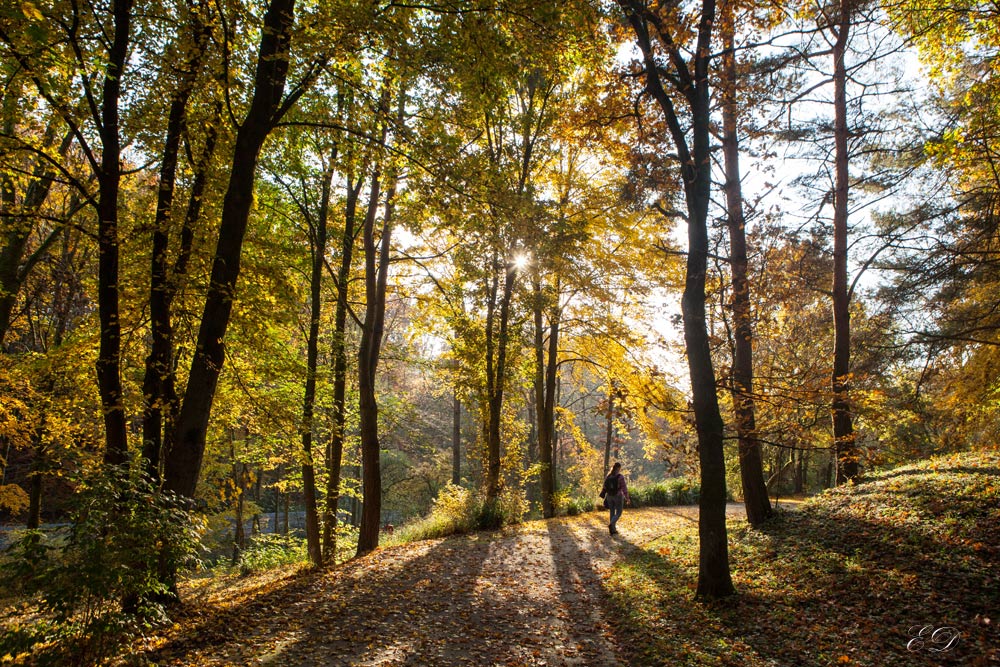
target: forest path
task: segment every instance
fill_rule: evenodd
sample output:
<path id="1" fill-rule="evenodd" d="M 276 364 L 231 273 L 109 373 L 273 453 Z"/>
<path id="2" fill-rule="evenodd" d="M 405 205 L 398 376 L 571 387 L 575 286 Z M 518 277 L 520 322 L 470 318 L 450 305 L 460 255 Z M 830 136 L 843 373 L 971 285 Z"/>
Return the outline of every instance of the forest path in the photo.
<path id="1" fill-rule="evenodd" d="M 617 537 L 609 536 L 604 512 L 523 524 L 512 529 L 390 547 L 342 565 L 289 578 L 266 592 L 241 600 L 193 605 L 194 612 L 169 631 L 158 649 L 143 656 L 158 665 L 358 665 L 625 665 L 628 658 L 616 641 L 613 622 L 608 618 L 602 577 L 618 557 L 697 518 L 696 506 L 626 510 Z M 729 515 L 741 515 L 743 505 L 729 504 Z"/>

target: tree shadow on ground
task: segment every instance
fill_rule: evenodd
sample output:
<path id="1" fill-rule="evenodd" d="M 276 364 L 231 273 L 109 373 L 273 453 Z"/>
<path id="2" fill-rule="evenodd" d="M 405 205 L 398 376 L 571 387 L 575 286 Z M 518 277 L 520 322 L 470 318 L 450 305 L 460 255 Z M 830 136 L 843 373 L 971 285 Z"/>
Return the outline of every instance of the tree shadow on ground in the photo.
<path id="1" fill-rule="evenodd" d="M 606 626 L 591 611 L 600 604 L 600 581 L 593 568 L 594 556 L 576 540 L 599 546 L 597 527 L 576 526 L 576 533 L 554 521 L 534 529 L 473 535 L 386 549 L 335 568 L 302 574 L 280 588 L 235 607 L 206 612 L 209 617 L 193 630 L 144 657 L 160 665 L 214 664 L 347 665 L 618 665 L 614 649 L 607 646 Z M 610 544 L 601 547 L 601 557 L 610 554 Z"/>
<path id="2" fill-rule="evenodd" d="M 1000 659 L 996 626 L 981 621 L 996 610 L 997 566 L 973 548 L 942 548 L 933 535 L 915 534 L 903 527 L 816 512 L 782 512 L 762 530 L 752 530 L 744 522 L 730 522 L 732 567 L 739 596 L 709 603 L 692 598 L 697 576 L 697 535 L 692 527 L 683 535 L 637 547 L 637 552 L 628 560 L 626 577 L 632 593 L 614 596 L 624 616 L 640 620 L 626 629 L 627 642 L 642 647 L 633 665 L 720 665 L 822 667 L 833 665 L 989 665 Z M 927 641 L 910 643 L 921 627 L 952 627 L 962 635 L 950 651 L 930 651 L 944 646 Z M 645 601 L 657 609 L 638 608 Z"/>
<path id="3" fill-rule="evenodd" d="M 209 617 L 186 636 L 168 644 L 148 657 L 162 665 L 211 664 L 337 665 L 396 664 L 478 664 L 478 656 L 490 648 L 491 624 L 479 623 L 481 644 L 466 646 L 470 621 L 463 613 L 452 613 L 457 608 L 475 608 L 472 599 L 480 570 L 490 554 L 490 540 L 459 537 L 411 549 L 389 548 L 333 568 L 303 573 L 280 588 L 232 609 L 208 611 Z"/>
<path id="4" fill-rule="evenodd" d="M 567 626 L 578 660 L 564 663 L 596 666 L 628 664 L 614 637 L 614 621 L 607 616 L 611 610 L 599 571 L 600 567 L 612 559 L 618 549 L 605 528 L 593 522 L 575 526 L 575 531 L 570 529 L 565 522 L 552 521 L 547 524 L 561 608 L 560 618 Z"/>

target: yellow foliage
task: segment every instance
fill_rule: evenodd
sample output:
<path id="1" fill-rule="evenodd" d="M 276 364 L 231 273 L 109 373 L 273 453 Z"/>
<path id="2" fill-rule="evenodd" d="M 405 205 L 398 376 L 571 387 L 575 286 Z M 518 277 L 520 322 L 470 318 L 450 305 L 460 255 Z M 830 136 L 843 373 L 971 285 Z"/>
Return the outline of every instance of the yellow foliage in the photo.
<path id="1" fill-rule="evenodd" d="M 26 510 L 29 506 L 29 499 L 27 494 L 18 484 L 8 484 L 6 485 L 0 485 L 0 509 L 8 511 L 13 515 L 17 515 Z"/>

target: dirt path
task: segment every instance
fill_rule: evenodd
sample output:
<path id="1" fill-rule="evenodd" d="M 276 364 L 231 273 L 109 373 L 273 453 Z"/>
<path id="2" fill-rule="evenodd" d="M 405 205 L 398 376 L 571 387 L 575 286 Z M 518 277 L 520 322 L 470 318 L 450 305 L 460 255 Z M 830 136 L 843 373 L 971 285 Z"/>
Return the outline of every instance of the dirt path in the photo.
<path id="1" fill-rule="evenodd" d="M 301 575 L 266 593 L 229 607 L 201 608 L 200 621 L 180 625 L 186 630 L 146 657 L 159 665 L 359 665 L 617 665 L 628 664 L 606 617 L 602 575 L 620 555 L 698 517 L 696 506 L 626 511 L 615 539 L 608 536 L 605 513 L 527 524 L 510 531 L 423 542 L 384 550 L 333 569 Z M 730 505 L 730 513 L 742 513 L 741 505 Z"/>

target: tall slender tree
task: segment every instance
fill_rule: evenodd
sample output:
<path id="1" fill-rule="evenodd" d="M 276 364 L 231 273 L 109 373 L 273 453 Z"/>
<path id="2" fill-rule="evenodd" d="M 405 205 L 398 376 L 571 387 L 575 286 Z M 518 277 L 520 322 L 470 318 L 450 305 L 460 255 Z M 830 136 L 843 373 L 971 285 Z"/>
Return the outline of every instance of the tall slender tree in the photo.
<path id="1" fill-rule="evenodd" d="M 697 4 L 690 58 L 683 52 L 688 36 L 678 32 L 684 24 L 673 5 L 652 6 L 643 0 L 618 0 L 641 52 L 641 71 L 649 91 L 662 113 L 679 159 L 687 213 L 688 249 L 682 308 L 685 344 L 692 389 L 692 399 L 699 446 L 701 485 L 699 521 L 700 553 L 697 593 L 698 597 L 717 598 L 735 593 L 730 574 L 725 514 L 726 506 L 725 465 L 723 451 L 724 430 L 716 390 L 716 382 L 706 321 L 705 291 L 709 245 L 707 221 L 711 192 L 710 134 L 711 111 L 709 71 L 712 57 L 711 48 L 716 9 L 714 0 L 703 0 Z M 690 130 L 686 131 L 671 92 L 685 103 Z"/>
<path id="2" fill-rule="evenodd" d="M 175 441 L 164 461 L 165 487 L 187 497 L 194 496 L 204 453 L 209 418 L 219 377 L 224 361 L 224 339 L 232 311 L 240 265 L 241 251 L 252 204 L 257 162 L 264 142 L 276 124 L 304 90 L 301 86 L 287 99 L 284 94 L 289 64 L 292 26 L 294 22 L 295 0 L 271 0 L 263 19 L 251 104 L 236 136 L 228 187 L 224 198 L 217 245 L 195 350 L 183 401 L 177 421 Z"/>
<path id="3" fill-rule="evenodd" d="M 754 401 L 753 336 L 748 259 L 740 165 L 738 79 L 735 36 L 736 8 L 734 0 L 722 0 L 719 28 L 723 49 L 720 77 L 726 205 L 730 247 L 730 267 L 732 278 L 732 299 L 734 326 L 731 388 L 739 446 L 739 457 L 745 509 L 749 523 L 759 525 L 772 514 L 763 472 L 761 450 L 756 428 Z"/>
<path id="4" fill-rule="evenodd" d="M 834 95 L 834 161 L 835 171 L 833 229 L 834 244 L 833 301 L 834 325 L 835 330 L 832 381 L 832 414 L 838 483 L 856 480 L 859 474 L 859 455 L 854 431 L 850 397 L 851 373 L 850 357 L 851 352 L 849 278 L 848 273 L 848 230 L 850 178 L 848 141 L 850 132 L 847 119 L 847 68 L 845 59 L 852 25 L 854 0 L 840 0 L 825 17 L 828 22 L 827 28 L 833 33 L 834 39 L 832 50 Z"/>

